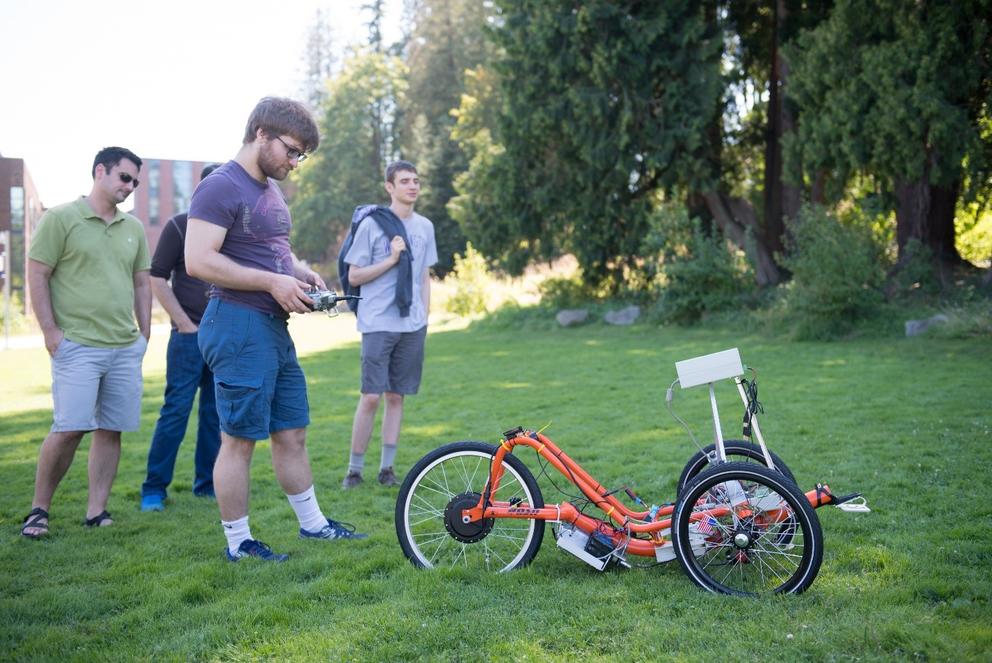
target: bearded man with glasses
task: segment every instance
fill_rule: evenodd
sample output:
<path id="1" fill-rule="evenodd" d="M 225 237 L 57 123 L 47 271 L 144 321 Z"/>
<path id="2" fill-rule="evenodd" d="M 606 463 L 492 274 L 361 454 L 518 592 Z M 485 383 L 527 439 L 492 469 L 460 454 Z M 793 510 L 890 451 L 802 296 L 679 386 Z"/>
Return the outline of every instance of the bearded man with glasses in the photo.
<path id="1" fill-rule="evenodd" d="M 50 505 L 55 491 L 72 462 L 77 448 L 85 433 L 93 431 L 88 461 L 89 494 L 84 525 L 91 527 L 111 525 L 112 519 L 106 508 L 121 453 L 121 432 L 139 430 L 142 392 L 141 363 L 147 347 L 151 317 L 150 256 L 142 222 L 116 208 L 138 187 L 141 159 L 123 147 L 107 147 L 96 154 L 92 169 L 93 184 L 89 195 L 46 211 L 29 248 L 28 285 L 32 307 L 43 333 L 52 364 L 53 425 L 40 448 L 31 513 L 25 518 L 21 534 L 34 539 L 48 534 Z"/>
<path id="2" fill-rule="evenodd" d="M 278 184 L 319 144 L 318 128 L 306 106 L 289 99 L 269 97 L 261 99 L 249 117 L 242 145 L 235 158 L 217 169 L 196 187 L 190 206 L 185 244 L 186 269 L 190 275 L 213 284 L 198 332 L 198 346 L 214 377 L 215 393 L 221 432 L 221 447 L 214 466 L 214 489 L 227 542 L 225 557 L 233 562 L 248 558 L 279 562 L 287 558 L 252 537 L 248 522 L 249 471 L 256 441 L 270 438 L 275 475 L 299 521 L 299 537 L 308 540 L 365 539 L 348 525 L 326 518 L 318 506 L 305 442 L 309 416 L 306 381 L 288 331 L 288 314 L 312 312 L 308 288 L 327 288 L 321 277 L 294 256 L 289 241 L 291 222 L 288 208 Z"/>

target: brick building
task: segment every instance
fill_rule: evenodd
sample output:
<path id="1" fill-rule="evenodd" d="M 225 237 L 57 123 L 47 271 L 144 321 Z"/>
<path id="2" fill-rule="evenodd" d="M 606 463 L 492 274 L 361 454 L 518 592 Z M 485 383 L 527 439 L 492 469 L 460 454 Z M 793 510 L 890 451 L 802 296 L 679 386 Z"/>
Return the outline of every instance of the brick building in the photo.
<path id="1" fill-rule="evenodd" d="M 23 159 L 15 158 L 5 158 L 0 155 L 0 244 L 4 245 L 3 275 L 1 279 L 3 290 L 26 313 L 29 305 L 26 279 L 27 251 L 32 234 L 45 210 Z"/>
<path id="2" fill-rule="evenodd" d="M 200 174 L 206 162 L 159 159 L 149 159 L 142 157 L 143 161 L 139 177 L 142 185 L 132 194 L 134 209 L 130 212 L 144 223 L 151 252 L 154 252 L 164 224 L 177 213 L 187 211 L 193 191 L 199 181 Z"/>
<path id="3" fill-rule="evenodd" d="M 164 224 L 174 215 L 188 210 L 192 194 L 198 184 L 203 167 L 209 162 L 160 159 L 147 159 L 142 156 L 143 162 L 139 177 L 141 184 L 132 196 L 134 207 L 130 212 L 141 220 L 145 227 L 150 249 L 153 254 Z M 278 183 L 288 201 L 297 188 L 296 187 L 288 180 Z"/>

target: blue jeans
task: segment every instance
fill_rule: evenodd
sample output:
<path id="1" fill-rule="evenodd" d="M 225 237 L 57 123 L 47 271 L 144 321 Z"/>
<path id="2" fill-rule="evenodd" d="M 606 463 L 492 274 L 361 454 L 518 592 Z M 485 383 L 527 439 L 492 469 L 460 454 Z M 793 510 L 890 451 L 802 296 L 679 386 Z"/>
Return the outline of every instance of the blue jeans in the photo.
<path id="1" fill-rule="evenodd" d="M 198 428 L 195 455 L 195 476 L 193 492 L 199 495 L 213 495 L 213 466 L 220 447 L 219 424 L 212 373 L 205 363 L 199 350 L 196 333 L 185 334 L 172 329 L 167 351 L 166 387 L 164 401 L 153 436 L 148 458 L 147 476 L 142 488 L 142 496 L 155 495 L 166 496 L 168 486 L 172 480 L 179 447 L 184 438 L 195 395 L 200 389 Z"/>

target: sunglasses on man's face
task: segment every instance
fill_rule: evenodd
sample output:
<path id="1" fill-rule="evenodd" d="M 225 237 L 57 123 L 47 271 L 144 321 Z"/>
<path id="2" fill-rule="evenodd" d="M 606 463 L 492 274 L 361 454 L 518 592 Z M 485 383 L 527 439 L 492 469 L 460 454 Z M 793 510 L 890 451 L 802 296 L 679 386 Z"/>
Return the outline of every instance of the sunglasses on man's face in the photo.
<path id="1" fill-rule="evenodd" d="M 118 175 L 122 183 L 126 184 L 133 183 L 133 188 L 137 188 L 140 183 L 140 179 L 136 178 L 125 172 L 118 172 Z"/>

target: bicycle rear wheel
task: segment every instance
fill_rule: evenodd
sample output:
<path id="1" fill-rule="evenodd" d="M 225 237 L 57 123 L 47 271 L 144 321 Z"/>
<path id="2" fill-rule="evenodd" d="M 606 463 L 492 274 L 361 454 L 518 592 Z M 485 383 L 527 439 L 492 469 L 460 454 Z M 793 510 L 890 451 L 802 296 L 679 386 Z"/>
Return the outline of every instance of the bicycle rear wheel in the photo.
<path id="1" fill-rule="evenodd" d="M 728 462 L 750 462 L 767 467 L 764 456 L 759 445 L 745 440 L 724 440 L 724 448 Z M 681 494 L 688 483 L 705 469 L 712 466 L 711 458 L 715 458 L 716 450 L 716 444 L 710 444 L 694 454 L 686 464 L 681 474 L 677 485 L 676 494 Z M 769 450 L 775 469 L 783 474 L 792 482 L 796 483 L 794 475 L 782 459 L 776 454 Z"/>
<path id="2" fill-rule="evenodd" d="M 525 566 L 534 558 L 543 540 L 545 521 L 539 520 L 499 518 L 472 523 L 461 523 L 461 510 L 476 505 L 489 482 L 490 464 L 497 447 L 482 442 L 464 441 L 446 445 L 427 454 L 410 470 L 399 491 L 395 513 L 395 525 L 400 545 L 406 557 L 419 568 L 458 567 L 480 568 L 490 571 L 507 571 Z M 517 500 L 534 508 L 544 507 L 543 497 L 533 475 L 517 457 L 507 454 L 502 462 L 503 474 L 496 497 L 501 501 Z"/>
<path id="3" fill-rule="evenodd" d="M 774 593 L 800 593 L 809 587 L 818 573 L 823 553 L 823 535 L 818 518 L 806 498 L 794 484 L 778 472 L 751 463 L 725 463 L 703 471 L 686 488 L 678 500 L 673 517 L 672 537 L 676 554 L 683 568 L 694 582 L 710 592 L 740 595 L 760 595 Z"/>

